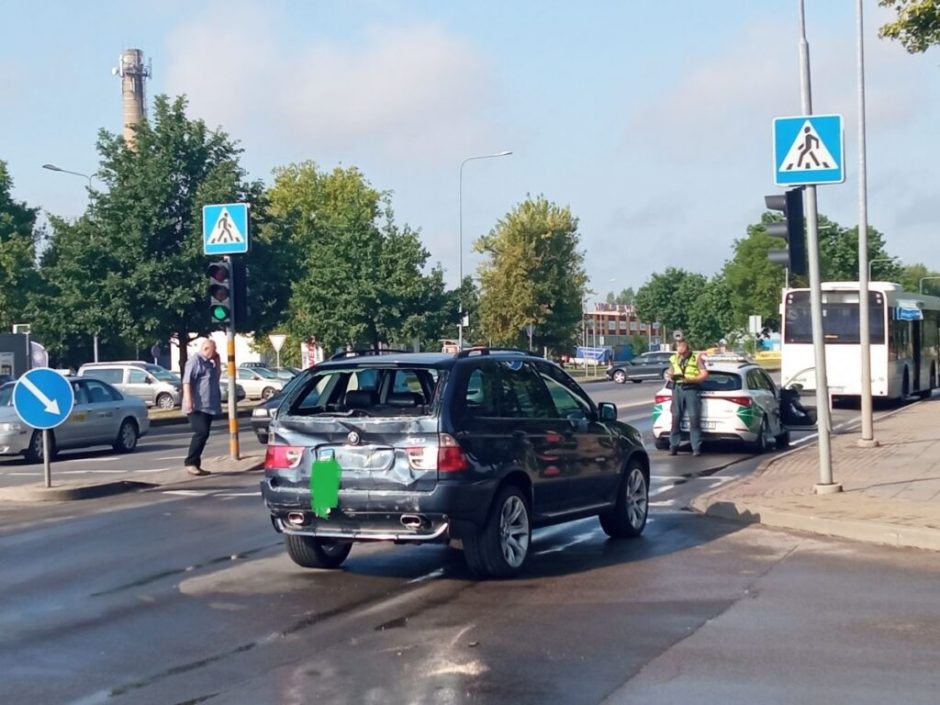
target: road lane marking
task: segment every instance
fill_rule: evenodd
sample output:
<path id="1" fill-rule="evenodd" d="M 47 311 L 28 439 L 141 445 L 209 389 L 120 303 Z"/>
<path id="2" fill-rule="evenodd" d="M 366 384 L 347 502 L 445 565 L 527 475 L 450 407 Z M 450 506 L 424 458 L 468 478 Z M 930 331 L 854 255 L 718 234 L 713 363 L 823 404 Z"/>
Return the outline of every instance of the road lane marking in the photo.
<path id="1" fill-rule="evenodd" d="M 173 456 L 166 456 L 157 458 L 158 461 L 177 460 L 181 460 L 186 458 L 186 455 L 177 455 Z"/>
<path id="2" fill-rule="evenodd" d="M 121 456 L 104 456 L 106 457 L 84 458 L 63 458 L 62 461 L 65 462 L 83 463 L 92 462 L 108 462 L 117 460 L 121 459 Z"/>

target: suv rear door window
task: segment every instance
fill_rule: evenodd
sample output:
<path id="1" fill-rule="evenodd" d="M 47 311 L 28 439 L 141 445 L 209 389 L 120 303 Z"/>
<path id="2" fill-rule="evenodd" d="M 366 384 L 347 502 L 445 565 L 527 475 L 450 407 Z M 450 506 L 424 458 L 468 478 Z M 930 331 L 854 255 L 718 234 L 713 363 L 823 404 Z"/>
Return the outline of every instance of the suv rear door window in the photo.
<path id="1" fill-rule="evenodd" d="M 107 382 L 111 384 L 121 384 L 123 381 L 123 369 L 117 368 L 96 368 L 92 367 L 87 369 L 83 372 L 83 376 L 87 376 Z"/>

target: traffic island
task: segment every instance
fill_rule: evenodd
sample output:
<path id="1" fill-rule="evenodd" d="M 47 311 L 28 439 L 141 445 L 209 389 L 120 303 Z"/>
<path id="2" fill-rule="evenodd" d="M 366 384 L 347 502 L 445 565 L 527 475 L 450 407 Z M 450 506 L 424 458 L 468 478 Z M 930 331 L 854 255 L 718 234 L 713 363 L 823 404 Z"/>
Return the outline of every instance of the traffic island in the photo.
<path id="1" fill-rule="evenodd" d="M 147 482 L 128 479 L 115 479 L 103 482 L 53 482 L 53 487 L 47 488 L 38 485 L 24 485 L 0 488 L 0 502 L 59 502 L 98 498 L 138 491 L 151 490 L 193 482 L 209 480 L 213 477 L 234 475 L 260 470 L 264 464 L 264 457 L 260 455 L 249 455 L 235 461 L 228 456 L 220 456 L 204 459 L 203 467 L 211 474 L 202 476 L 190 476 L 183 467 L 147 475 Z"/>

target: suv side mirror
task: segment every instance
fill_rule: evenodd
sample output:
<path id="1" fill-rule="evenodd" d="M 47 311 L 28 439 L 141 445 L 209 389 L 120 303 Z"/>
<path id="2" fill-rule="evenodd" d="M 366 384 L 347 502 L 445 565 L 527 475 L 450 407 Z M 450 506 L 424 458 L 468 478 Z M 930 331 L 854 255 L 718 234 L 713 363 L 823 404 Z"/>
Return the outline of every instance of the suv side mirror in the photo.
<path id="1" fill-rule="evenodd" d="M 603 402 L 598 405 L 599 416 L 601 421 L 617 421 L 618 410 L 615 404 L 607 402 Z"/>

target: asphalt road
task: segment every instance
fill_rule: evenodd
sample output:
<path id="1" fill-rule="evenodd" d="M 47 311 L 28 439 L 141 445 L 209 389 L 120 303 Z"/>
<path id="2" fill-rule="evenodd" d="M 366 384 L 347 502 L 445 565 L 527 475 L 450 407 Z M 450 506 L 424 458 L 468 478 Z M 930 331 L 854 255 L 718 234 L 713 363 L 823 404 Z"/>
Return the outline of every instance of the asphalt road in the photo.
<path id="1" fill-rule="evenodd" d="M 259 475 L 207 478 L 183 495 L 170 488 L 85 502 L 38 507 L 0 507 L 0 702 L 86 705 L 140 703 L 249 705 L 379 703 L 723 703 L 935 703 L 940 653 L 940 601 L 935 599 L 940 560 L 936 555 L 809 538 L 702 518 L 683 510 L 690 497 L 756 465 L 752 458 L 709 476 L 676 477 L 657 486 L 647 533 L 639 540 L 611 541 L 592 518 L 536 532 L 528 571 L 519 580 L 479 582 L 468 576 L 459 551 L 439 546 L 357 546 L 341 571 L 306 571 L 289 562 L 254 492 Z M 657 455 L 655 474 L 666 475 Z"/>

